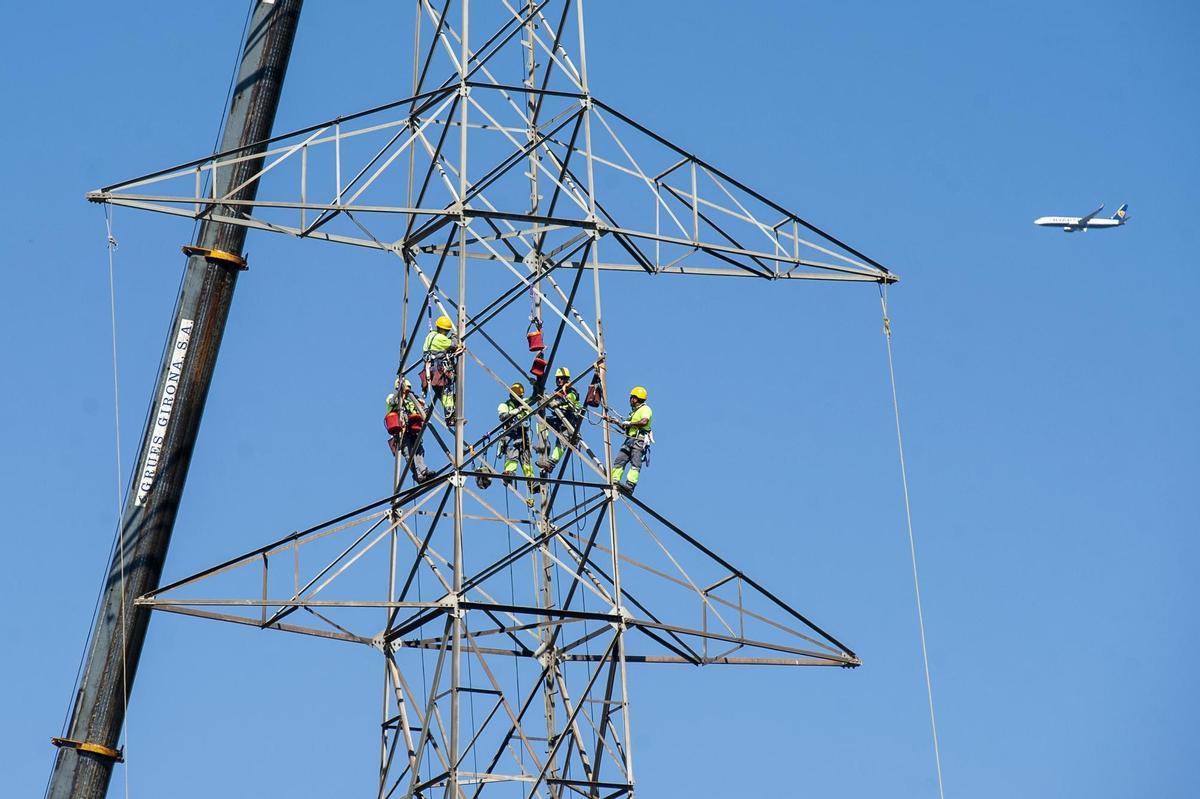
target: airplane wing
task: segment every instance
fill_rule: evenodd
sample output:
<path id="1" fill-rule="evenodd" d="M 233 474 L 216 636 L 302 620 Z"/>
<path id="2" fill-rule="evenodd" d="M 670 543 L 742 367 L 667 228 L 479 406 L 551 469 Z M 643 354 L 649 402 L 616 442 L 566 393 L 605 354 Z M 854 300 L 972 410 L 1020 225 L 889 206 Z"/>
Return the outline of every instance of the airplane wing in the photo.
<path id="1" fill-rule="evenodd" d="M 1105 207 L 1103 203 L 1090 213 L 1080 218 L 1077 224 L 1084 225 L 1094 217 Z"/>

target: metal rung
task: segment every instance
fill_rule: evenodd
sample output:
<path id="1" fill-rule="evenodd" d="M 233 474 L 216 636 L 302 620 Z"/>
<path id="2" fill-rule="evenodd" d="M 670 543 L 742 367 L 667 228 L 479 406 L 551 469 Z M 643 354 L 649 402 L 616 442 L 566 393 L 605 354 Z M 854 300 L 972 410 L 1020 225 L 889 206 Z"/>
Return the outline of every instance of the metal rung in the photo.
<path id="1" fill-rule="evenodd" d="M 118 763 L 125 762 L 122 751 L 99 744 L 58 737 L 51 737 L 51 743 L 60 748 L 70 748 L 98 755 L 109 758 Z"/>

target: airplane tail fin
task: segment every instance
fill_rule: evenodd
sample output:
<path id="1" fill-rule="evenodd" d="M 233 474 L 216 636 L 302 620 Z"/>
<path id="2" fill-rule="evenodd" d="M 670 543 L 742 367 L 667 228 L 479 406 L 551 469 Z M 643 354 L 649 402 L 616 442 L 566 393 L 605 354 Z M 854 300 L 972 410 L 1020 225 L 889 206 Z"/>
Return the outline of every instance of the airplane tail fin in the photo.
<path id="1" fill-rule="evenodd" d="M 1128 206 L 1127 204 L 1122 204 L 1116 211 L 1111 218 L 1124 222 L 1128 220 L 1127 210 Z"/>

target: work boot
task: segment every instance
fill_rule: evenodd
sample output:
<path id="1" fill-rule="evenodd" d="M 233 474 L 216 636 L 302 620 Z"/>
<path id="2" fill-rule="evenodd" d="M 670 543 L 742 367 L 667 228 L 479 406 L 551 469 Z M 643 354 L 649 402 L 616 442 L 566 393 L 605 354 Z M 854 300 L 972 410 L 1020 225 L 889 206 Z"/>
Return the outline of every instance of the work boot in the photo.
<path id="1" fill-rule="evenodd" d="M 475 479 L 476 484 L 480 489 L 485 490 L 491 486 L 491 478 L 485 475 L 477 475 Z"/>
<path id="2" fill-rule="evenodd" d="M 619 491 L 627 495 L 633 495 L 636 485 L 634 484 L 618 483 L 616 486 Z"/>
<path id="3" fill-rule="evenodd" d="M 547 457 L 543 456 L 538 458 L 537 463 L 538 468 L 545 472 L 551 471 L 555 467 L 555 462 Z"/>

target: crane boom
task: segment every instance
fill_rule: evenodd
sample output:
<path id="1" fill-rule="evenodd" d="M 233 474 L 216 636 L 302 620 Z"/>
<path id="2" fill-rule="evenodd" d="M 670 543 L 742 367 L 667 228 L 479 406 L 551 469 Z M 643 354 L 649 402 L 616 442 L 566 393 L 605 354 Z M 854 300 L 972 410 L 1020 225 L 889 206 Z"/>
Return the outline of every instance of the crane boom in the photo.
<path id="1" fill-rule="evenodd" d="M 183 249 L 189 256 L 131 483 L 120 524 L 120 535 L 91 634 L 86 663 L 73 703 L 66 735 L 53 741 L 59 746 L 47 795 L 52 799 L 104 799 L 114 764 L 121 756 L 117 749 L 126 707 L 148 625 L 150 608 L 134 606 L 135 599 L 158 586 L 239 272 L 246 265 L 241 256 L 247 228 L 222 222 L 204 221 L 194 245 Z M 303 0 L 253 1 L 237 79 L 221 141 L 221 150 L 250 145 L 270 137 Z M 231 195 L 242 202 L 255 200 L 262 158 L 260 154 L 218 174 L 215 196 Z"/>

